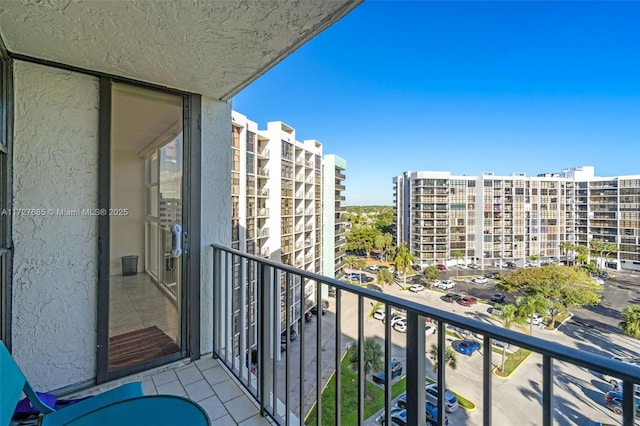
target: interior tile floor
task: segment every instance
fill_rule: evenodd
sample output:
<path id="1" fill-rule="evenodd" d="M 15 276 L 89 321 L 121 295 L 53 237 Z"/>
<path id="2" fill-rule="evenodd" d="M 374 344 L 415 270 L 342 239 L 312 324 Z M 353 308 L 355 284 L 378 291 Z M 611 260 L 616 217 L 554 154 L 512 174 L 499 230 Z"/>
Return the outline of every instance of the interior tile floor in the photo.
<path id="1" fill-rule="evenodd" d="M 135 275 L 127 276 L 115 275 L 110 277 L 110 309 L 109 336 L 113 337 L 121 334 L 150 327 L 155 325 L 173 340 L 177 342 L 179 330 L 179 312 L 176 306 L 158 287 L 146 273 L 140 272 Z"/>
<path id="2" fill-rule="evenodd" d="M 138 381 L 142 382 L 145 395 L 169 394 L 187 397 L 201 405 L 207 412 L 213 426 L 232 425 L 251 426 L 270 425 L 274 424 L 271 420 L 260 415 L 258 404 L 226 369 L 215 359 L 208 355 L 194 362 L 183 361 L 94 387 L 70 396 L 75 398 L 99 393 L 127 382 Z"/>

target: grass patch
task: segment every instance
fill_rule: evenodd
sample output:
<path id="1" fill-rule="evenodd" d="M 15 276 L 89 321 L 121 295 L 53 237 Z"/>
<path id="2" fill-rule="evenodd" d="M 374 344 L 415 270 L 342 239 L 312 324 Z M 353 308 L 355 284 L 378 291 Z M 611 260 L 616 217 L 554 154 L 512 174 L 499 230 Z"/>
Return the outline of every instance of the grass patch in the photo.
<path id="1" fill-rule="evenodd" d="M 521 348 L 512 353 L 506 352 L 505 357 L 505 365 L 504 372 L 500 370 L 500 364 L 496 368 L 496 373 L 502 376 L 506 376 L 512 373 L 533 351 L 526 349 Z M 501 355 L 503 354 L 502 349 L 498 348 L 492 348 L 492 351 Z"/>
<path id="2" fill-rule="evenodd" d="M 358 420 L 358 415 L 357 411 L 358 403 L 357 373 L 348 368 L 350 363 L 345 356 L 341 362 L 342 366 L 341 389 L 341 424 L 352 425 L 357 424 Z M 334 373 L 322 393 L 322 425 L 333 426 L 335 414 L 335 400 L 336 378 Z M 384 390 L 380 387 L 365 379 L 366 396 L 364 408 L 364 417 L 368 418 L 372 416 L 380 409 L 384 406 Z M 404 392 L 406 386 L 404 377 L 392 386 L 392 399 Z M 317 406 L 314 405 L 313 409 L 309 413 L 305 419 L 305 424 L 316 424 L 316 413 Z"/>

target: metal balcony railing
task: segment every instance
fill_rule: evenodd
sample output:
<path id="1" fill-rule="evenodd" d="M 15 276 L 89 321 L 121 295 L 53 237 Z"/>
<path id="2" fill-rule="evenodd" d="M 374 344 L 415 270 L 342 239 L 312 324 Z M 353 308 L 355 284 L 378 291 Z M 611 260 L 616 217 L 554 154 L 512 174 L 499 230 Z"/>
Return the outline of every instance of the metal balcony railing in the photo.
<path id="1" fill-rule="evenodd" d="M 406 389 L 407 425 L 425 425 L 425 373 L 426 369 L 424 324 L 427 317 L 437 321 L 437 361 L 439 366 L 445 366 L 446 329 L 449 325 L 481 336 L 485 348 L 492 348 L 492 340 L 509 343 L 542 355 L 541 406 L 541 419 L 528 419 L 535 423 L 547 426 L 554 425 L 554 413 L 563 417 L 564 404 L 554 399 L 554 368 L 559 361 L 619 378 L 623 381 L 622 392 L 623 426 L 633 426 L 635 412 L 634 385 L 640 383 L 640 370 L 633 365 L 510 330 L 491 324 L 343 282 L 218 245 L 212 245 L 213 277 L 213 352 L 258 402 L 262 414 L 271 418 L 279 425 L 302 424 L 308 412 L 315 406 L 315 424 L 341 424 L 342 357 L 344 349 L 342 307 L 343 299 L 356 298 L 357 318 L 345 318 L 345 324 L 356 322 L 357 362 L 356 381 L 350 385 L 357 386 L 357 407 L 348 407 L 357 412 L 357 424 L 364 424 L 364 392 L 366 379 L 364 361 L 365 321 L 369 300 L 385 304 L 384 371 L 391 371 L 391 307 L 406 311 Z M 321 311 L 322 283 L 335 288 L 335 313 L 316 316 L 313 325 L 296 327 L 300 319 L 294 307 L 297 301 L 306 300 Z M 483 426 L 493 426 L 492 350 L 484 350 L 482 354 L 481 386 L 483 395 L 477 404 L 482 409 Z M 327 374 L 327 367 L 335 372 L 335 408 L 333 418 L 323 419 L 323 389 L 331 374 Z M 384 376 L 384 393 L 385 423 L 391 425 L 392 391 L 390 373 Z M 438 394 L 438 413 L 445 413 L 446 367 L 437 370 Z M 307 342 L 305 327 L 315 327 L 315 336 Z M 292 338 L 297 337 L 298 353 L 291 350 Z M 445 425 L 445 416 L 439 414 L 437 425 Z M 328 332 L 334 341 L 330 346 L 326 341 Z M 305 282 L 305 290 L 295 284 Z M 307 293 L 309 288 L 313 291 L 312 300 Z M 334 349 L 324 351 L 325 346 Z"/>

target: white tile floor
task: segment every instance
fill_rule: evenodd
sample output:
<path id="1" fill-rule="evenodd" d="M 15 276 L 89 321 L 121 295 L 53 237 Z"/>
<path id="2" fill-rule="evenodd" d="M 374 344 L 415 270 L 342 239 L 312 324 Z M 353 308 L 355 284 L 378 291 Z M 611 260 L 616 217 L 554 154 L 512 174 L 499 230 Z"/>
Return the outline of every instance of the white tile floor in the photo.
<path id="1" fill-rule="evenodd" d="M 166 394 L 185 396 L 198 403 L 206 410 L 213 425 L 237 425 L 246 426 L 269 425 L 273 424 L 269 419 L 261 416 L 257 402 L 239 385 L 234 377 L 216 360 L 209 355 L 205 355 L 200 360 L 193 362 L 183 361 L 157 369 L 141 373 L 88 389 L 72 396 L 77 397 L 96 394 L 124 383 L 135 381 L 142 381 L 145 395 Z"/>

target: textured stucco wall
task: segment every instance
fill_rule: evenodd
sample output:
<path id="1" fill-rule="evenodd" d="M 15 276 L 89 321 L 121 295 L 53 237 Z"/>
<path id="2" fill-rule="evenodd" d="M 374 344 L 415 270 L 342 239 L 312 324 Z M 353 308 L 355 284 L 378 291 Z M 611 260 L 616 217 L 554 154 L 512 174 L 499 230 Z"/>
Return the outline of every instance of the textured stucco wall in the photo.
<path id="1" fill-rule="evenodd" d="M 202 194 L 201 205 L 201 338 L 201 353 L 211 352 L 213 348 L 212 343 L 213 336 L 212 323 L 213 281 L 212 249 L 209 244 L 216 243 L 230 247 L 231 239 L 231 107 L 229 103 L 202 98 L 202 142 L 201 189 Z"/>
<path id="2" fill-rule="evenodd" d="M 13 354 L 33 385 L 40 390 L 54 389 L 95 377 L 96 347 L 97 218 L 88 216 L 17 216 L 13 218 L 14 261 L 12 326 Z M 97 207 L 98 167 L 98 80 L 82 74 L 16 61 L 14 69 L 15 83 L 15 125 L 13 177 L 14 181 L 14 208 L 68 209 Z"/>

